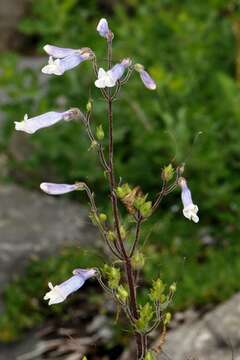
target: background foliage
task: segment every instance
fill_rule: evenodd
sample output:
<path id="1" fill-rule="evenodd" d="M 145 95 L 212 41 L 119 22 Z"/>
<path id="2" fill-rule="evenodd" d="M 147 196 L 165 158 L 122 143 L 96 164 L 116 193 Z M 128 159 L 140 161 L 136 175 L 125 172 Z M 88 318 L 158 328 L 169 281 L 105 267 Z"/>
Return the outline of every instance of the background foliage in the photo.
<path id="1" fill-rule="evenodd" d="M 147 91 L 140 82 L 137 75 L 133 76 L 128 85 L 121 93 L 114 110 L 116 152 L 116 166 L 119 177 L 133 185 L 139 185 L 152 196 L 161 186 L 161 168 L 170 162 L 177 163 L 186 162 L 186 173 L 194 198 L 200 209 L 200 225 L 192 224 L 183 218 L 178 191 L 168 197 L 150 225 L 146 226 L 143 242 L 149 260 L 145 278 L 151 279 L 156 268 L 168 279 L 173 280 L 178 276 L 178 293 L 176 302 L 178 309 L 193 304 L 201 304 L 222 300 L 238 289 L 239 269 L 238 260 L 240 248 L 238 244 L 240 207 L 239 177 L 240 165 L 240 112 L 239 103 L 240 95 L 237 63 L 240 44 L 238 29 L 240 18 L 238 1 L 210 0 L 205 1 L 173 0 L 150 1 L 128 0 L 117 2 L 62 0 L 41 0 L 32 2 L 30 14 L 21 24 L 21 31 L 27 35 L 29 40 L 28 52 L 43 56 L 42 46 L 47 43 L 68 47 L 79 47 L 88 46 L 94 49 L 103 65 L 106 61 L 104 43 L 95 30 L 98 19 L 104 16 L 108 18 L 111 28 L 115 34 L 114 47 L 114 59 L 131 56 L 134 61 L 143 63 L 159 84 L 156 92 Z M 103 201 L 106 190 L 104 178 L 95 153 L 91 150 L 83 129 L 76 123 L 62 124 L 40 132 L 30 137 L 22 135 L 24 143 L 31 152 L 18 147 L 14 150 L 13 120 L 20 120 L 26 111 L 32 116 L 53 109 L 59 109 L 77 106 L 84 109 L 89 98 L 94 98 L 94 127 L 101 124 L 106 128 L 105 107 L 93 85 L 93 75 L 90 64 L 86 63 L 61 77 L 39 77 L 39 71 L 25 68 L 19 72 L 19 54 L 5 54 L 0 61 L 2 72 L 0 84 L 9 94 L 2 107 L 6 118 L 1 138 L 1 149 L 8 157 L 10 173 L 14 179 L 34 188 L 43 180 L 71 181 L 86 180 L 96 191 L 99 202 Z"/>

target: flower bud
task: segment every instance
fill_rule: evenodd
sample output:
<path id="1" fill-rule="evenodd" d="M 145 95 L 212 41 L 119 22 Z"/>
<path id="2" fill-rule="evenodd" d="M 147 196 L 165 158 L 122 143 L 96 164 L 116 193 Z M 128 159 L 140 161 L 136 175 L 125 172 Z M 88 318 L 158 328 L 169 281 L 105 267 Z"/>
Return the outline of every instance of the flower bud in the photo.
<path id="1" fill-rule="evenodd" d="M 170 181 L 173 177 L 174 173 L 174 168 L 173 170 L 172 164 L 168 164 L 170 165 L 165 166 L 162 172 L 162 176 L 163 180 L 167 181 L 166 182 Z"/>
<path id="2" fill-rule="evenodd" d="M 119 198 L 121 199 L 128 195 L 131 191 L 131 189 L 129 185 L 127 184 L 129 183 L 126 183 L 121 186 L 118 186 L 116 189 L 116 193 Z"/>
<path id="3" fill-rule="evenodd" d="M 121 225 L 120 228 L 120 234 L 122 239 L 124 240 L 126 238 L 127 234 L 127 233 L 123 225 Z"/>
<path id="4" fill-rule="evenodd" d="M 144 358 L 144 360 L 154 360 L 154 357 L 151 351 L 148 351 Z"/>
<path id="5" fill-rule="evenodd" d="M 132 265 L 134 269 L 139 269 L 143 268 L 144 264 L 145 264 L 145 260 L 144 256 L 141 252 L 137 251 L 132 258 Z"/>
<path id="6" fill-rule="evenodd" d="M 100 222 L 105 222 L 107 219 L 107 215 L 103 213 L 100 213 L 99 218 Z"/>
<path id="7" fill-rule="evenodd" d="M 156 279 L 158 280 L 153 281 L 152 290 L 151 288 L 150 297 L 153 301 L 161 301 L 162 303 L 162 299 L 161 298 L 165 289 L 165 286 L 160 278 Z"/>
<path id="8" fill-rule="evenodd" d="M 141 331 L 144 331 L 148 326 L 150 322 L 153 317 L 154 313 L 153 308 L 150 304 L 151 303 L 146 303 L 145 305 L 140 307 L 140 311 L 139 318 L 136 322 L 136 324 L 137 328 Z"/>
<path id="9" fill-rule="evenodd" d="M 175 282 L 172 284 L 171 285 L 169 288 L 169 290 L 173 293 L 177 292 L 176 291 L 176 283 Z"/>
<path id="10" fill-rule="evenodd" d="M 170 312 L 169 312 L 165 314 L 164 320 L 164 324 L 165 326 L 169 324 L 171 320 L 172 316 Z"/>
<path id="11" fill-rule="evenodd" d="M 124 303 L 125 303 L 129 295 L 128 292 L 123 285 L 120 285 L 117 289 L 117 296 L 119 299 L 120 300 Z"/>
<path id="12" fill-rule="evenodd" d="M 89 100 L 86 106 L 86 108 L 87 112 L 91 112 L 92 110 L 92 100 Z"/>
<path id="13" fill-rule="evenodd" d="M 153 202 L 149 201 L 147 202 L 141 206 L 139 210 L 142 217 L 146 217 L 145 218 L 150 216 L 152 211 L 152 203 Z"/>
<path id="14" fill-rule="evenodd" d="M 107 234 L 107 236 L 108 240 L 113 241 L 117 238 L 116 237 L 113 231 L 109 230 Z"/>
<path id="15" fill-rule="evenodd" d="M 100 124 L 96 129 L 96 136 L 99 141 L 102 141 L 104 138 L 104 134 L 105 136 L 102 125 Z"/>
<path id="16" fill-rule="evenodd" d="M 120 269 L 115 267 L 112 267 L 106 264 L 105 264 L 103 269 L 108 279 L 108 284 L 111 289 L 117 289 L 119 287 L 120 277 L 121 277 L 120 273 Z"/>

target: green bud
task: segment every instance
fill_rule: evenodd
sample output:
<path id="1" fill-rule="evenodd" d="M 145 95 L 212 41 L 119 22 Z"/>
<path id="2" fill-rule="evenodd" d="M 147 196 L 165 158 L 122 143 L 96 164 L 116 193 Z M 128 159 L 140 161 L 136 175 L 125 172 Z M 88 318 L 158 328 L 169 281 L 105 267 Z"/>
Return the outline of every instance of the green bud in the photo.
<path id="1" fill-rule="evenodd" d="M 106 263 L 104 266 L 103 272 L 104 271 L 108 279 L 108 284 L 111 289 L 117 289 L 119 285 L 121 275 L 120 274 L 120 269 L 115 267 L 108 266 Z"/>
<path id="2" fill-rule="evenodd" d="M 99 141 L 102 141 L 103 140 L 105 135 L 103 129 L 102 125 L 100 124 L 101 125 L 97 126 L 96 131 L 96 136 Z"/>
<path id="3" fill-rule="evenodd" d="M 132 265 L 134 269 L 140 269 L 144 266 L 145 262 L 145 260 L 144 256 L 141 252 L 137 251 L 132 258 Z"/>
<path id="4" fill-rule="evenodd" d="M 107 215 L 103 213 L 100 213 L 99 218 L 100 222 L 105 222 L 107 219 Z"/>
<path id="5" fill-rule="evenodd" d="M 127 234 L 125 229 L 123 225 L 121 225 L 120 228 L 120 234 L 122 239 L 124 240 L 126 238 Z"/>
<path id="6" fill-rule="evenodd" d="M 148 326 L 150 322 L 153 317 L 154 313 L 153 308 L 150 304 L 151 303 L 146 303 L 145 305 L 140 307 L 140 311 L 139 318 L 136 322 L 137 329 L 141 331 L 145 330 Z"/>
<path id="7" fill-rule="evenodd" d="M 116 189 L 116 193 L 119 198 L 121 199 L 127 196 L 131 191 L 131 189 L 127 183 L 123 184 L 122 186 L 118 186 Z"/>
<path id="8" fill-rule="evenodd" d="M 89 149 L 90 150 L 95 149 L 96 148 L 98 144 L 97 141 L 93 140 L 91 143 L 91 145 Z"/>
<path id="9" fill-rule="evenodd" d="M 87 357 L 85 356 L 81 359 L 83 360 L 87 360 Z"/>
<path id="10" fill-rule="evenodd" d="M 151 351 L 148 351 L 144 358 L 144 360 L 154 360 L 154 357 Z"/>
<path id="11" fill-rule="evenodd" d="M 164 303 L 165 302 L 167 298 L 165 294 L 161 294 L 159 298 L 160 303 Z"/>
<path id="12" fill-rule="evenodd" d="M 171 320 L 172 316 L 170 312 L 169 312 L 165 314 L 164 320 L 164 324 L 165 326 L 169 324 Z"/>
<path id="13" fill-rule="evenodd" d="M 163 302 L 162 300 L 164 295 L 163 293 L 165 289 L 165 286 L 160 278 L 159 278 L 155 281 L 153 281 L 153 284 L 150 293 L 150 297 L 152 301 L 159 301 Z"/>
<path id="14" fill-rule="evenodd" d="M 174 167 L 173 169 L 172 164 L 168 164 L 170 165 L 165 166 L 162 172 L 162 176 L 163 180 L 167 181 L 166 182 L 170 181 L 173 177 L 174 173 Z"/>
<path id="15" fill-rule="evenodd" d="M 173 293 L 177 292 L 176 291 L 176 286 L 177 286 L 175 282 L 172 284 L 171 285 L 169 288 L 169 290 Z"/>
<path id="16" fill-rule="evenodd" d="M 92 100 L 89 100 L 86 106 L 86 108 L 87 112 L 91 112 L 92 110 Z"/>
<path id="17" fill-rule="evenodd" d="M 121 301 L 125 303 L 129 295 L 128 292 L 123 285 L 120 285 L 117 289 L 117 296 Z"/>
<path id="18" fill-rule="evenodd" d="M 141 215 L 143 216 L 141 217 L 147 217 L 151 215 L 152 209 L 152 202 L 150 201 L 148 201 L 145 203 L 141 206 L 140 206 L 139 210 Z"/>
<path id="19" fill-rule="evenodd" d="M 144 66 L 138 63 L 134 65 L 134 69 L 138 72 L 142 71 L 143 69 L 144 71 Z"/>
<path id="20" fill-rule="evenodd" d="M 109 230 L 107 234 L 107 236 L 108 240 L 113 241 L 117 238 L 116 237 L 113 231 Z"/>
<path id="21" fill-rule="evenodd" d="M 139 210 L 140 210 L 140 208 L 144 205 L 148 195 L 144 195 L 146 196 L 137 196 L 134 201 L 134 207 Z"/>

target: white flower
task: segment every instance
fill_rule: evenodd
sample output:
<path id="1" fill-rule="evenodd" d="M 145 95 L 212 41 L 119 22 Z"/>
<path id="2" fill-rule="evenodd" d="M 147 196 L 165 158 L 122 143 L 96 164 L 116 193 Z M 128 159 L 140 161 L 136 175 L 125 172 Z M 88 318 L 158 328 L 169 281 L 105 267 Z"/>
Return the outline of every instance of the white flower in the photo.
<path id="1" fill-rule="evenodd" d="M 131 64 L 131 60 L 127 58 L 122 60 L 121 63 L 118 63 L 111 68 L 110 70 L 106 71 L 102 68 L 99 69 L 98 74 L 98 78 L 95 82 L 95 86 L 99 88 L 111 87 L 115 86 L 117 81 L 123 76 L 124 72 Z"/>
<path id="2" fill-rule="evenodd" d="M 44 299 L 45 300 L 49 300 L 49 301 L 48 305 L 57 304 L 62 302 L 72 293 L 76 291 L 82 287 L 87 279 L 96 275 L 96 270 L 92 269 L 77 269 L 73 271 L 73 275 L 74 275 L 64 282 L 59 285 L 53 286 L 51 282 L 50 281 L 48 285 L 50 289 L 50 291 L 45 294 Z"/>
<path id="3" fill-rule="evenodd" d="M 51 45 L 45 45 L 44 50 L 50 55 L 49 60 L 47 65 L 42 68 L 42 72 L 45 74 L 63 75 L 65 71 L 69 70 L 77 66 L 82 62 L 90 59 L 93 55 L 92 50 L 88 48 L 74 49 L 66 48 L 62 48 Z"/>
<path id="4" fill-rule="evenodd" d="M 194 204 L 193 203 L 191 195 L 191 192 L 188 187 L 187 184 L 186 180 L 182 177 L 179 180 L 179 184 L 182 190 L 181 195 L 182 202 L 184 207 L 183 210 L 183 214 L 187 219 L 191 220 L 196 223 L 200 222 L 199 221 L 199 218 L 197 214 L 198 212 L 198 206 Z"/>
<path id="5" fill-rule="evenodd" d="M 95 86 L 99 88 L 112 87 L 114 87 L 116 83 L 116 79 L 113 78 L 109 72 L 110 71 L 106 71 L 102 68 L 99 68 L 98 74 L 98 78 L 95 82 Z"/>
<path id="6" fill-rule="evenodd" d="M 50 195 L 60 195 L 64 194 L 77 190 L 82 190 L 83 188 L 83 183 L 69 184 L 61 184 L 51 183 L 43 182 L 45 183 L 41 183 L 40 186 L 41 190 Z"/>
<path id="7" fill-rule="evenodd" d="M 32 134 L 39 130 L 39 129 L 49 127 L 53 125 L 62 120 L 67 121 L 69 121 L 75 118 L 80 116 L 81 113 L 79 109 L 74 108 L 64 112 L 57 112 L 53 111 L 49 112 L 43 114 L 29 119 L 27 114 L 25 114 L 24 119 L 23 121 L 19 122 L 15 121 L 15 129 L 21 131 L 23 131 L 29 134 Z"/>

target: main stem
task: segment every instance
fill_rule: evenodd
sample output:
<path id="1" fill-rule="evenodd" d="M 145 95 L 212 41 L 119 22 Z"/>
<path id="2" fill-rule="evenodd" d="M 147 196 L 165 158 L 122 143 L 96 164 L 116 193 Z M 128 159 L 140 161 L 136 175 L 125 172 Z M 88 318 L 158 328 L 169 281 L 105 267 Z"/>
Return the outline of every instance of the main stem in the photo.
<path id="1" fill-rule="evenodd" d="M 109 90 L 108 92 L 108 113 L 109 135 L 109 174 L 110 194 L 113 212 L 114 221 L 114 225 L 117 235 L 117 240 L 122 256 L 124 260 L 124 268 L 128 285 L 129 290 L 130 306 L 130 310 L 132 314 L 133 318 L 137 320 L 139 316 L 136 297 L 136 285 L 133 271 L 130 258 L 127 253 L 124 245 L 120 230 L 120 218 L 118 208 L 118 203 L 117 198 L 115 192 L 115 184 L 114 165 L 113 158 L 114 154 L 113 147 L 113 121 L 112 100 L 111 95 Z M 135 332 L 136 341 L 137 345 L 137 359 L 143 359 L 146 351 L 145 340 L 143 336 L 137 332 Z M 112 42 L 108 40 L 108 67 L 111 68 L 112 58 Z"/>

